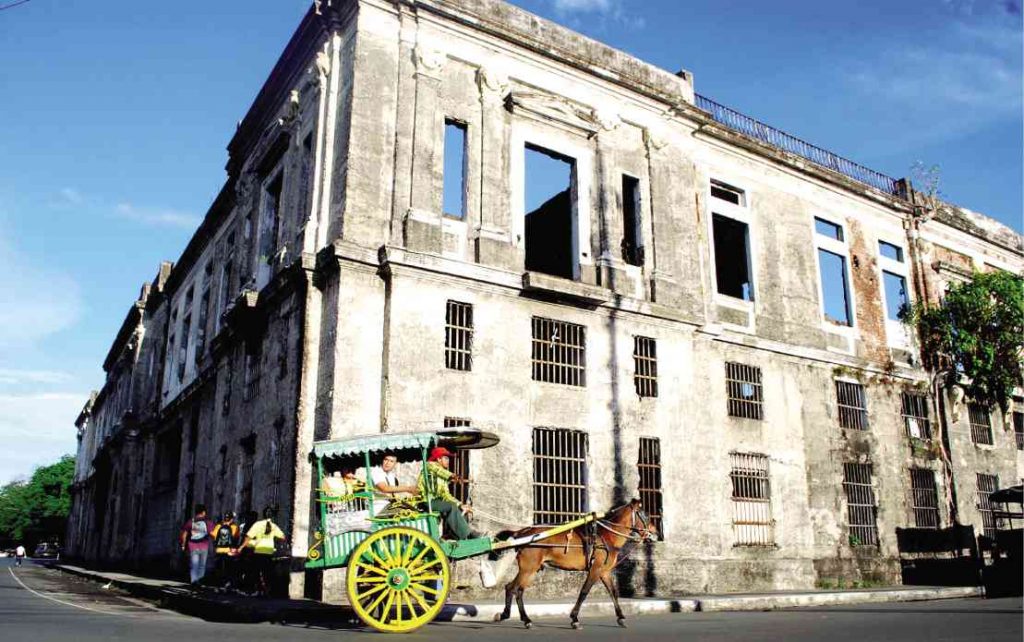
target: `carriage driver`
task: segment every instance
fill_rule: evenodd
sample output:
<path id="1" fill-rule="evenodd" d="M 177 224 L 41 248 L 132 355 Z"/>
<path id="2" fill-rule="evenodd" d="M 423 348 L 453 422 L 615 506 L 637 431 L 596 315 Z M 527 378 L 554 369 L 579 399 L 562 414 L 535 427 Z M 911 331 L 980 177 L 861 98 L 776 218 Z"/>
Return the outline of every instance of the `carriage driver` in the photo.
<path id="1" fill-rule="evenodd" d="M 426 467 L 422 472 L 418 482 L 420 499 L 424 501 L 429 487 L 432 500 L 431 505 L 434 511 L 438 512 L 444 520 L 447 530 L 459 540 L 476 538 L 483 536 L 470 528 L 463 513 L 472 511 L 471 507 L 458 501 L 451 493 L 448 487 L 448 482 L 455 475 L 449 468 L 452 453 L 443 447 L 436 447 L 431 450 Z"/>

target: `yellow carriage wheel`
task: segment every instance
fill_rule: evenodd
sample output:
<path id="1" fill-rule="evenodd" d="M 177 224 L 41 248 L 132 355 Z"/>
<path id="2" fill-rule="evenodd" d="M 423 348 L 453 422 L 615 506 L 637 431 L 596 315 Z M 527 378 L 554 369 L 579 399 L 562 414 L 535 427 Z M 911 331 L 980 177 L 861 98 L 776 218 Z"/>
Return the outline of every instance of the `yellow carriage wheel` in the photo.
<path id="1" fill-rule="evenodd" d="M 348 562 L 347 589 L 350 603 L 362 621 L 379 631 L 397 633 L 410 632 L 432 621 L 443 607 L 450 588 L 450 569 L 448 560 L 438 543 L 426 533 L 409 527 L 392 527 L 377 531 L 361 542 L 352 553 Z"/>

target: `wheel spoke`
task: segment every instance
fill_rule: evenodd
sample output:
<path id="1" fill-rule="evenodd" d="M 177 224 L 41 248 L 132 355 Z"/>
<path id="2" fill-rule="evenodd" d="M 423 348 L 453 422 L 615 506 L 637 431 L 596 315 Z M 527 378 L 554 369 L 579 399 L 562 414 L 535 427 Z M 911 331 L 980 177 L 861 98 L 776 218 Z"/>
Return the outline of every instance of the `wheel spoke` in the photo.
<path id="1" fill-rule="evenodd" d="M 415 570 L 418 564 L 431 550 L 429 546 L 424 546 L 423 550 L 417 555 L 415 559 L 410 562 L 409 563 L 406 568 L 411 571 Z"/>
<path id="2" fill-rule="evenodd" d="M 436 596 L 440 594 L 440 591 L 426 585 L 418 583 L 414 583 L 409 586 L 412 588 L 417 588 L 415 589 L 426 591 Z"/>
<path id="3" fill-rule="evenodd" d="M 388 588 L 388 584 L 382 584 L 371 588 L 364 592 L 357 595 L 357 598 L 360 602 L 378 592 L 384 590 Z"/>
<path id="4" fill-rule="evenodd" d="M 387 598 L 383 607 L 379 621 L 386 624 L 388 623 L 388 615 L 394 602 L 396 593 L 395 591 L 386 591 Z"/>
<path id="5" fill-rule="evenodd" d="M 365 609 L 367 613 L 372 613 L 391 592 L 392 591 L 388 590 L 381 593 L 375 600 L 372 604 Z"/>
<path id="6" fill-rule="evenodd" d="M 418 585 L 412 584 L 407 591 L 408 595 L 415 599 L 416 601 L 423 610 L 425 614 L 430 608 L 425 601 L 420 593 L 419 593 L 413 588 Z M 412 606 L 412 601 L 410 598 L 410 606 Z"/>
<path id="7" fill-rule="evenodd" d="M 362 562 L 354 562 L 357 566 L 363 569 L 387 577 L 387 571 L 377 567 L 366 564 Z M 360 581 L 362 581 L 369 578 L 360 578 Z"/>
<path id="8" fill-rule="evenodd" d="M 374 576 L 361 576 L 356 579 L 356 582 L 360 584 L 366 584 L 387 583 L 387 577 L 383 576 Z"/>
<path id="9" fill-rule="evenodd" d="M 407 566 L 410 559 L 414 551 L 416 542 L 416 538 L 410 537 L 408 544 L 402 554 L 400 563 L 404 566 Z"/>
<path id="10" fill-rule="evenodd" d="M 414 576 L 410 579 L 413 581 L 420 582 L 434 580 L 442 580 L 443 576 L 439 574 L 422 574 Z"/>
<path id="11" fill-rule="evenodd" d="M 373 550 L 373 546 L 367 549 L 367 555 L 368 553 L 378 565 L 384 569 L 389 570 L 392 566 L 383 561 L 376 551 Z"/>
<path id="12" fill-rule="evenodd" d="M 415 567 L 411 566 L 408 569 L 410 574 L 414 574 L 419 573 L 431 567 L 442 563 L 441 558 L 435 558 Z"/>

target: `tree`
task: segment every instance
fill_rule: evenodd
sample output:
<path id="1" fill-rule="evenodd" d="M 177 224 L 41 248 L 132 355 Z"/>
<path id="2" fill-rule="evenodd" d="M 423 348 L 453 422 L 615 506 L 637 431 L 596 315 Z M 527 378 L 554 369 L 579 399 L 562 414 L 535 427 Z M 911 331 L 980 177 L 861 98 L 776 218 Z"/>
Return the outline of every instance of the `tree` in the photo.
<path id="1" fill-rule="evenodd" d="M 75 468 L 75 458 L 67 454 L 54 464 L 37 468 L 29 480 L 12 482 L 0 488 L 0 536 L 21 542 L 34 542 L 60 539 L 64 534 L 71 503 L 70 490 Z"/>
<path id="2" fill-rule="evenodd" d="M 974 274 L 971 280 L 951 285 L 940 304 L 921 303 L 913 307 L 907 320 L 918 327 L 923 353 L 930 370 L 941 375 L 940 382 L 948 391 L 959 386 L 970 400 L 990 408 L 998 405 L 1003 414 L 1007 412 L 1014 390 L 1022 381 L 1021 359 L 1024 354 L 1024 277 L 1003 271 Z"/>

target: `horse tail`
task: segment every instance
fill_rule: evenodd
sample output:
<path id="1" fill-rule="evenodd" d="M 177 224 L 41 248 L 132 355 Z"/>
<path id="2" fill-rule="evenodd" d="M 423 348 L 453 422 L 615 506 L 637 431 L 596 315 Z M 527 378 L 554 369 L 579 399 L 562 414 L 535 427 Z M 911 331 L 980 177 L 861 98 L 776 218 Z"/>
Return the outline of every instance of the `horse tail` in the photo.
<path id="1" fill-rule="evenodd" d="M 494 538 L 497 541 L 502 541 L 507 540 L 513 537 L 516 531 L 510 530 L 502 530 L 497 533 Z"/>

